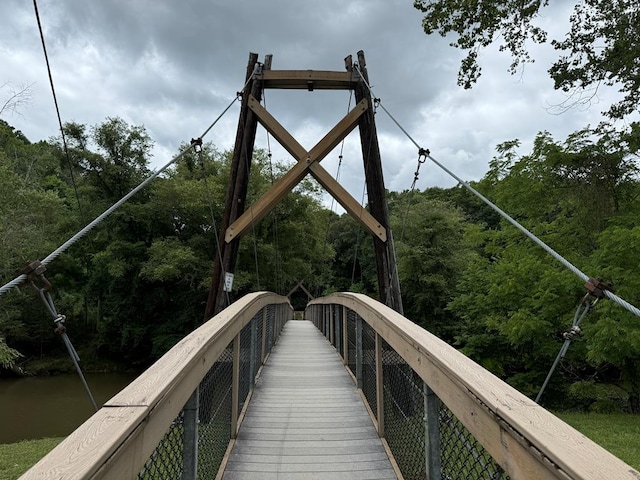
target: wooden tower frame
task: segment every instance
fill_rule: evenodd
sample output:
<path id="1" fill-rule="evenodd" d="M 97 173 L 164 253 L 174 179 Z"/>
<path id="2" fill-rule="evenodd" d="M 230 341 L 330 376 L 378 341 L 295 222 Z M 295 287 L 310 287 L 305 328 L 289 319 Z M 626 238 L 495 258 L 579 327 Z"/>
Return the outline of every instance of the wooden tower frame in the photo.
<path id="1" fill-rule="evenodd" d="M 364 54 L 361 50 L 358 54 L 358 65 L 354 66 L 351 55 L 345 58 L 346 71 L 282 70 L 271 70 L 272 56 L 267 55 L 263 64 L 258 63 L 258 54 L 250 53 L 246 76 L 247 84 L 243 92 L 241 109 L 219 242 L 220 254 L 214 262 L 214 272 L 205 315 L 206 320 L 227 306 L 224 288 L 225 273 L 234 273 L 240 237 L 255 223 L 259 221 L 308 174 L 327 190 L 349 214 L 359 222 L 373 237 L 377 268 L 380 301 L 402 314 L 402 303 L 392 238 L 389 227 L 389 217 L 373 108 Z M 262 94 L 265 88 L 321 90 L 354 90 L 357 105 L 341 120 L 308 152 L 261 104 Z M 250 168 L 258 121 L 298 162 L 260 198 L 249 207 L 245 207 Z M 363 208 L 319 163 L 357 126 L 359 126 L 368 196 L 369 211 Z"/>

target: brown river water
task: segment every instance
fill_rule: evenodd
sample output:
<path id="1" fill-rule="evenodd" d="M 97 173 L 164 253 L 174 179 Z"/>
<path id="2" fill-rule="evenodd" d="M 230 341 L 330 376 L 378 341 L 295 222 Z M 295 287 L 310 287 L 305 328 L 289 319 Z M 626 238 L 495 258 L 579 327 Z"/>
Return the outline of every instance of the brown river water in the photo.
<path id="1" fill-rule="evenodd" d="M 74 375 L 60 375 L 47 377 L 34 377 L 14 379 L 0 379 L 0 444 L 16 442 L 22 440 L 66 436 L 93 414 L 93 407 L 78 376 Z M 133 380 L 137 375 L 117 373 L 100 373 L 98 374 L 86 374 L 87 381 L 99 407 Z"/>

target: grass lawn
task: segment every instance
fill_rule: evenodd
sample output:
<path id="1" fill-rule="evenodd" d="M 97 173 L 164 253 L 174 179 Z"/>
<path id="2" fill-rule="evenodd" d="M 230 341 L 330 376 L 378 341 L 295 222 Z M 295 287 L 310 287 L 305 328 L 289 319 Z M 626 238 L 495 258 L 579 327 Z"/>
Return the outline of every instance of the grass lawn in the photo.
<path id="1" fill-rule="evenodd" d="M 554 412 L 558 417 L 636 469 L 640 471 L 640 416 L 624 414 L 605 414 L 566 412 Z M 64 438 L 44 438 L 46 439 L 24 441 L 12 444 L 0 444 L 0 480 L 15 480 L 60 442 Z"/>
<path id="2" fill-rule="evenodd" d="M 10 444 L 0 444 L 0 480 L 15 480 L 64 439 L 62 438 L 46 438 L 38 440 L 28 440 Z"/>
<path id="3" fill-rule="evenodd" d="M 631 466 L 640 471 L 640 416 L 625 414 L 607 414 L 564 412 L 553 412 L 561 419 L 588 437 Z"/>

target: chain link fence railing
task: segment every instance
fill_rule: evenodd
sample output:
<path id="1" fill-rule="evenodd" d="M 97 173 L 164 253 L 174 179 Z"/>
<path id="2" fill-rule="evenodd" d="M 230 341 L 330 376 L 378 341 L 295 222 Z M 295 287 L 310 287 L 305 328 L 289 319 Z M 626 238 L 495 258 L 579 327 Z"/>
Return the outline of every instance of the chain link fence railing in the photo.
<path id="1" fill-rule="evenodd" d="M 138 476 L 138 480 L 177 479 L 214 479 L 217 474 L 232 436 L 233 388 L 233 372 L 234 342 L 230 342 L 213 366 L 205 376 L 195 393 L 182 411 L 172 423 L 166 434 L 145 464 Z M 289 307 L 285 304 L 267 306 L 252 318 L 240 332 L 238 395 L 237 412 L 241 412 L 247 401 L 258 371 L 265 358 L 271 350 L 287 318 Z M 198 412 L 189 416 L 189 411 Z"/>
<path id="2" fill-rule="evenodd" d="M 405 480 L 504 480 L 509 478 L 485 449 L 431 390 L 401 356 L 385 341 L 381 341 L 383 420 L 384 437 Z M 316 304 L 308 307 L 307 316 L 328 337 L 327 325 L 328 312 L 332 311 L 335 323 L 333 344 L 344 360 L 343 349 L 337 346 L 347 344 L 345 364 L 351 371 L 363 393 L 371 411 L 377 416 L 376 337 L 375 330 L 353 311 L 338 305 L 326 305 Z M 348 338 L 344 339 L 342 320 L 346 318 Z"/>

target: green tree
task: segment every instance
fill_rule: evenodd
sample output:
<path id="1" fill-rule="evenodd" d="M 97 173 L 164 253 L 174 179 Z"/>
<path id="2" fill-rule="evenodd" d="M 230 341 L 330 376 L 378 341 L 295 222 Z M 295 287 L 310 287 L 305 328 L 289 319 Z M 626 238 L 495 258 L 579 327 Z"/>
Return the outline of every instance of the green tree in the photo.
<path id="1" fill-rule="evenodd" d="M 402 291 L 405 316 L 420 325 L 448 341 L 452 341 L 457 329 L 457 318 L 447 306 L 456 295 L 458 282 L 470 259 L 471 250 L 464 240 L 464 234 L 468 225 L 463 213 L 447 201 L 430 199 L 427 192 L 404 192 L 393 204 L 392 213 L 393 217 L 392 224 L 396 233 L 395 245 L 397 253 L 398 272 Z"/>
<path id="2" fill-rule="evenodd" d="M 605 0 L 585 0 L 576 3 L 570 18 L 570 28 L 563 40 L 553 39 L 552 44 L 560 55 L 549 71 L 556 88 L 570 93 L 576 89 L 581 92 L 596 91 L 602 85 L 617 86 L 623 94 L 623 99 L 612 105 L 606 114 L 613 118 L 622 118 L 637 110 L 640 99 L 640 8 L 634 0 L 621 0 L 613 2 Z M 470 89 L 482 73 L 477 59 L 480 50 L 500 41 L 499 49 L 510 53 L 512 60 L 509 70 L 513 75 L 523 63 L 533 62 L 527 48 L 527 42 L 542 43 L 547 42 L 547 32 L 534 23 L 544 8 L 550 8 L 548 0 L 521 1 L 517 0 L 490 0 L 472 2 L 464 0 L 414 0 L 414 7 L 425 13 L 422 25 L 426 34 L 438 33 L 443 36 L 455 35 L 451 45 L 468 53 L 462 61 L 458 76 L 458 84 Z"/>
<path id="3" fill-rule="evenodd" d="M 515 154 L 516 142 L 508 142 L 498 147 L 498 155 L 491 163 L 491 169 L 477 187 L 531 231 L 583 271 L 626 286 L 620 292 L 633 303 L 637 303 L 637 273 L 633 269 L 635 230 L 638 214 L 637 126 L 633 125 L 627 132 L 587 129 L 572 134 L 563 142 L 556 142 L 546 131 L 537 135 L 532 153 L 520 157 Z M 469 241 L 476 245 L 477 255 L 459 285 L 460 293 L 448 307 L 462 319 L 458 342 L 468 354 L 527 394 L 535 395 L 563 341 L 561 335 L 570 325 L 578 301 L 585 293 L 583 286 L 572 274 L 507 223 L 503 222 L 499 229 L 471 228 L 467 234 Z M 574 343 L 543 400 L 551 404 L 564 396 L 570 383 L 585 380 L 612 382 L 618 373 L 631 398 L 635 398 L 638 373 L 634 368 L 638 351 L 635 342 L 637 320 L 618 306 L 606 301 L 601 303 L 583 324 L 585 333 L 582 341 Z"/>

